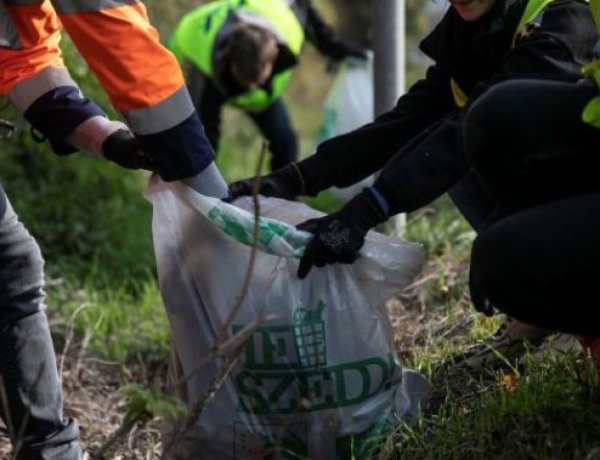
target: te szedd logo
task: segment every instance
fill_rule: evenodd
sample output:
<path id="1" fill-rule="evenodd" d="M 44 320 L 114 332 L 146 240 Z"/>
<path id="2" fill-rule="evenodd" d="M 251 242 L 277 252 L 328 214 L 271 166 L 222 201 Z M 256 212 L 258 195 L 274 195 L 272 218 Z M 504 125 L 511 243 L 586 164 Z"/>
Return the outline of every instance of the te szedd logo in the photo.
<path id="1" fill-rule="evenodd" d="M 293 324 L 275 325 L 264 327 L 255 332 L 249 340 L 244 353 L 243 368 L 235 380 L 240 402 L 240 410 L 256 414 L 282 414 L 321 410 L 357 404 L 382 390 L 388 389 L 391 383 L 390 379 L 397 365 L 393 355 L 371 357 L 358 361 L 328 365 L 326 326 L 323 316 L 326 306 L 321 300 L 313 310 L 299 308 L 294 313 Z M 244 326 L 237 325 L 233 327 L 234 334 Z"/>

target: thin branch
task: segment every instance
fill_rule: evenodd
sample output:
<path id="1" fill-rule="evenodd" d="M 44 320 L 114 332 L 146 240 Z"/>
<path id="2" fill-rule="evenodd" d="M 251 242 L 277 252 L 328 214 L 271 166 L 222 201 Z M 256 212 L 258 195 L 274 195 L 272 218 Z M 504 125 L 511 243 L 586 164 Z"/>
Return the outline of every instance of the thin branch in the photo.
<path id="1" fill-rule="evenodd" d="M 240 293 L 230 313 L 227 318 L 214 346 L 209 354 L 210 358 L 205 358 L 202 363 L 186 375 L 184 379 L 180 379 L 179 383 L 185 382 L 209 360 L 214 357 L 225 348 L 224 344 L 235 344 L 226 356 L 217 374 L 211 381 L 201 399 L 195 403 L 185 424 L 185 428 L 176 432 L 163 451 L 162 458 L 166 458 L 173 448 L 181 440 L 188 430 L 192 429 L 206 406 L 213 398 L 235 365 L 247 341 L 251 336 L 263 323 L 271 318 L 270 316 L 260 317 L 237 333 L 234 337 L 228 340 L 227 335 L 231 326 L 241 309 L 249 291 L 257 253 L 260 227 L 260 202 L 258 197 L 260 186 L 260 175 L 264 159 L 269 146 L 267 140 L 263 142 L 253 182 L 252 193 L 254 208 L 254 223 L 252 245 L 247 269 Z"/>
<path id="2" fill-rule="evenodd" d="M 177 386 L 189 380 L 195 373 L 199 371 L 211 361 L 217 358 L 224 358 L 229 354 L 232 349 L 235 349 L 239 346 L 240 342 L 245 343 L 249 337 L 265 323 L 275 319 L 275 315 L 267 315 L 265 316 L 261 316 L 254 321 L 246 325 L 234 335 L 222 343 L 218 344 L 212 348 L 210 353 L 206 356 L 190 371 L 180 378 L 173 382 L 173 385 Z"/>
<path id="3" fill-rule="evenodd" d="M 146 412 L 140 412 L 131 417 L 127 417 L 116 431 L 112 433 L 105 443 L 93 453 L 90 455 L 93 460 L 104 460 L 109 458 L 108 455 L 121 443 L 122 439 L 126 438 L 128 434 L 138 423 L 145 424 L 152 416 Z"/>
<path id="4" fill-rule="evenodd" d="M 255 262 L 259 237 L 260 223 L 260 202 L 258 197 L 260 188 L 260 175 L 265 157 L 269 147 L 268 141 L 263 140 L 262 146 L 256 169 L 252 187 L 252 195 L 254 206 L 254 231 L 250 257 L 245 277 L 241 291 L 236 303 L 224 324 L 219 340 L 220 341 L 224 340 L 230 327 L 241 308 L 249 290 Z"/>
<path id="5" fill-rule="evenodd" d="M 74 311 L 69 320 L 67 332 L 60 360 L 59 367 L 59 378 L 62 380 L 64 365 L 68 351 L 72 342 L 74 334 L 75 322 L 76 318 L 85 308 L 89 307 L 89 303 L 83 303 Z"/>

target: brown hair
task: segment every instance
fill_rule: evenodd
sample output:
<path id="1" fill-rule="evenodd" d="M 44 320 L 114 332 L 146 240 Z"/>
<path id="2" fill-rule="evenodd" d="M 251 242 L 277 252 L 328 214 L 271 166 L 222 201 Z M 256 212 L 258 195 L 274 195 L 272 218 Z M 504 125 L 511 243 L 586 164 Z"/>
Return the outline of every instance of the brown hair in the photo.
<path id="1" fill-rule="evenodd" d="M 267 44 L 274 39 L 272 34 L 265 29 L 252 24 L 241 23 L 236 25 L 228 41 L 227 52 L 230 64 L 230 67 L 236 78 L 244 82 L 253 82 L 260 78 L 264 68 L 270 58 L 270 54 Z"/>

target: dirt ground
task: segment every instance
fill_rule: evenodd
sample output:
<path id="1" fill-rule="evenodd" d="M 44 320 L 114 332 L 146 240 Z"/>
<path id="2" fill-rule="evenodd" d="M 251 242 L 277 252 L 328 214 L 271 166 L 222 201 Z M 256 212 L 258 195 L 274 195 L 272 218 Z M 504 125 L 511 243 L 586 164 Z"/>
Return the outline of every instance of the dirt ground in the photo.
<path id="1" fill-rule="evenodd" d="M 59 355 L 57 360 L 62 371 L 66 416 L 76 418 L 80 426 L 82 444 L 86 452 L 86 459 L 94 460 L 97 453 L 120 427 L 126 412 L 126 401 L 121 391 L 123 384 L 122 376 L 119 372 L 119 364 L 106 362 L 87 356 L 83 346 L 72 345 L 63 361 Z M 410 356 L 412 350 L 426 339 L 431 323 L 426 322 L 423 314 L 414 308 L 408 308 L 397 298 L 386 303 L 394 330 L 396 348 L 400 356 L 405 358 Z M 143 427 L 135 427 L 124 436 L 120 437 L 115 449 L 111 449 L 104 459 L 109 460 L 158 460 L 162 449 L 161 434 L 162 421 L 155 421 Z M 5 429 L 0 437 L 0 459 L 11 459 L 11 446 Z M 144 380 L 137 369 L 129 369 L 133 381 L 139 381 L 142 385 Z"/>

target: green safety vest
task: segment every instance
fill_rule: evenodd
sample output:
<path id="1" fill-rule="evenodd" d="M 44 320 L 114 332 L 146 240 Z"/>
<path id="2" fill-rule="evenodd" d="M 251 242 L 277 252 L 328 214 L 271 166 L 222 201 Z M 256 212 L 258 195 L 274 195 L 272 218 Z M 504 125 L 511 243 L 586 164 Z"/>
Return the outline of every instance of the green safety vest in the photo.
<path id="1" fill-rule="evenodd" d="M 213 52 L 217 36 L 219 32 L 233 11 L 244 11 L 264 18 L 283 39 L 286 45 L 294 56 L 298 57 L 305 39 L 305 34 L 303 28 L 295 14 L 284 0 L 221 0 L 200 7 L 183 17 L 176 29 L 171 40 L 170 47 L 180 61 L 188 60 L 210 78 L 214 78 L 213 63 Z M 260 88 L 232 98 L 227 101 L 231 105 L 247 110 L 259 112 L 265 109 L 282 95 L 290 80 L 292 72 L 288 69 L 274 75 L 272 79 L 272 89 L 270 93 Z"/>
<path id="2" fill-rule="evenodd" d="M 600 128 L 600 96 L 597 96 L 588 103 L 584 109 L 582 116 L 583 121 L 597 128 Z M 583 69 L 583 73 L 594 80 L 597 86 L 600 88 L 600 60 L 597 60 L 587 65 Z M 600 36 L 600 0 L 589 0 L 590 8 L 596 27 L 598 33 Z"/>
<path id="3" fill-rule="evenodd" d="M 527 25 L 535 20 L 541 13 L 553 0 L 529 0 L 514 34 L 513 41 L 513 47 L 517 38 L 522 34 L 526 32 Z M 463 108 L 468 102 L 468 97 L 455 80 L 451 79 L 450 85 L 456 107 Z M 600 0 L 590 0 L 593 1 L 600 2 Z"/>

